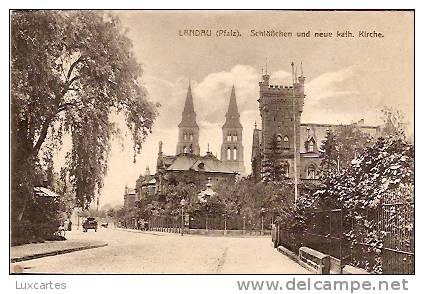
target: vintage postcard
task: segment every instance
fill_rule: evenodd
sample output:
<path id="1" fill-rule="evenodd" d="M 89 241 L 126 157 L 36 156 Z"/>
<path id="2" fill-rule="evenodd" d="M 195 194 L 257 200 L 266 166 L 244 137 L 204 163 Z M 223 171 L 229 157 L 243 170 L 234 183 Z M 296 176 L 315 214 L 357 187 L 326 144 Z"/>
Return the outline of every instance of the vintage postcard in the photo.
<path id="1" fill-rule="evenodd" d="M 10 15 L 10 158 L 11 165 L 10 216 L 10 274 L 415 274 L 415 243 L 414 50 L 414 10 L 152 10 L 11 10 Z M 67 285 L 46 283 L 43 289 L 62 289 Z M 255 285 L 239 280 L 239 290 L 248 290 Z M 280 284 L 276 289 L 284 290 L 289 284 Z M 17 285 L 18 290 L 28 285 Z"/>

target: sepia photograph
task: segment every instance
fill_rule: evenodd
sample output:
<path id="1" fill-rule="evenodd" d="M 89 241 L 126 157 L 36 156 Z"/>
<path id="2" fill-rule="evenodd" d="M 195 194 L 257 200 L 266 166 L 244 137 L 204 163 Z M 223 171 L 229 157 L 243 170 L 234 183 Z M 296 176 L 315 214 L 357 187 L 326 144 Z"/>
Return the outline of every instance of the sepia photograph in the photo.
<path id="1" fill-rule="evenodd" d="M 104 274 L 205 274 L 364 275 L 415 275 L 415 75 L 415 10 L 10 10 L 9 94 L 10 212 L 9 275 Z M 254 285 L 238 281 L 238 290 L 256 290 Z"/>

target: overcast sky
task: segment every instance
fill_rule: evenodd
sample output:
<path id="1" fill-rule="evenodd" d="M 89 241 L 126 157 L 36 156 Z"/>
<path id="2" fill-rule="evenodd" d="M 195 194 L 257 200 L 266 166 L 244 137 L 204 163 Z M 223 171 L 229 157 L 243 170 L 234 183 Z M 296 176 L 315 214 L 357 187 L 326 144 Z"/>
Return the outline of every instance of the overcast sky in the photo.
<path id="1" fill-rule="evenodd" d="M 153 132 L 146 141 L 136 163 L 132 159 L 132 145 L 128 137 L 114 140 L 110 157 L 108 173 L 100 200 L 101 205 L 123 203 L 124 185 L 135 187 L 135 181 L 148 165 L 154 173 L 157 159 L 158 142 L 162 140 L 165 154 L 174 155 L 177 141 L 177 125 L 180 121 L 189 79 L 192 85 L 195 109 L 200 130 L 200 142 L 201 154 L 205 153 L 209 142 L 212 153 L 220 155 L 221 127 L 224 122 L 232 85 L 235 85 L 237 100 L 243 126 L 243 139 L 246 167 L 249 172 L 253 124 L 260 119 L 257 103 L 261 70 L 267 60 L 272 83 L 288 85 L 290 81 L 291 60 L 298 64 L 303 60 L 303 70 L 306 77 L 306 96 L 302 122 L 331 123 L 348 123 L 364 118 L 366 124 L 376 125 L 381 122 L 379 110 L 385 105 L 405 111 L 412 126 L 413 118 L 413 14 L 409 12 L 308 12 L 290 11 L 270 12 L 225 11 L 179 12 L 173 11 L 157 12 L 116 11 L 134 44 L 133 50 L 144 69 L 143 79 L 151 100 L 162 104 Z M 376 31 L 384 34 L 384 38 L 325 38 L 262 38 L 249 36 L 251 30 L 278 30 L 290 32 L 331 32 L 351 30 L 356 36 L 360 30 Z M 181 37 L 178 32 L 185 29 L 211 29 L 213 35 L 217 29 L 238 29 L 243 36 L 239 38 L 195 37 Z"/>

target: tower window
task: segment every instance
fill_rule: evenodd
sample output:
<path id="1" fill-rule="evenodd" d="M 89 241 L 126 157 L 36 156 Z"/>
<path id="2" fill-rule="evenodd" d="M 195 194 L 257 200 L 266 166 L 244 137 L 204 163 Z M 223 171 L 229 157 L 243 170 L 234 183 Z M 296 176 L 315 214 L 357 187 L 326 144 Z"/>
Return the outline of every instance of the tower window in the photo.
<path id="1" fill-rule="evenodd" d="M 285 162 L 284 161 L 282 168 L 283 166 L 282 171 L 282 172 L 285 177 L 289 177 L 289 167 L 290 169 L 289 163 Z"/>
<path id="2" fill-rule="evenodd" d="M 189 135 L 189 140 L 192 141 L 193 141 L 193 135 L 191 132 Z"/>
<path id="3" fill-rule="evenodd" d="M 310 165 L 307 170 L 307 178 L 310 179 L 316 179 L 316 169 L 314 165 Z"/>
<path id="4" fill-rule="evenodd" d="M 289 149 L 289 138 L 288 136 L 284 136 L 283 141 L 283 148 L 285 149 Z"/>
<path id="5" fill-rule="evenodd" d="M 314 150 L 314 146 L 315 148 L 313 140 L 310 140 L 308 144 L 308 152 L 313 152 Z"/>
<path id="6" fill-rule="evenodd" d="M 231 135 L 229 132 L 227 135 L 227 142 L 231 142 Z"/>
<path id="7" fill-rule="evenodd" d="M 237 148 L 234 148 L 233 151 L 233 160 L 237 160 Z"/>
<path id="8" fill-rule="evenodd" d="M 183 140 L 186 141 L 187 141 L 187 133 L 184 132 L 183 136 Z"/>
<path id="9" fill-rule="evenodd" d="M 233 141 L 236 142 L 237 142 L 238 139 L 237 134 L 234 134 L 233 137 Z"/>
<path id="10" fill-rule="evenodd" d="M 280 149 L 282 148 L 282 136 L 279 134 L 277 134 L 276 137 L 277 144 L 277 148 Z"/>
<path id="11" fill-rule="evenodd" d="M 231 149 L 232 148 L 228 147 L 227 152 L 227 160 L 231 160 Z"/>

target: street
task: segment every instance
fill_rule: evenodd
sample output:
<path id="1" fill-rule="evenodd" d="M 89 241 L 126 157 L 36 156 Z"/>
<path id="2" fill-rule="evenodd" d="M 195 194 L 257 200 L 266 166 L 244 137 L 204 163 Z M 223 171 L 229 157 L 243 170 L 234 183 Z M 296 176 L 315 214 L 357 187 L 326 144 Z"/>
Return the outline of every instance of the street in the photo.
<path id="1" fill-rule="evenodd" d="M 244 273 L 257 274 L 261 273 L 274 274 L 311 274 L 305 269 L 284 255 L 272 248 L 270 237 L 216 237 L 193 235 L 185 235 L 157 232 L 135 232 L 101 228 L 96 232 L 91 230 L 86 233 L 75 229 L 71 232 L 67 232 L 67 238 L 71 240 L 99 240 L 107 242 L 108 246 L 104 247 L 26 261 L 18 264 L 24 268 L 24 273 L 162 273 L 211 274 Z"/>

